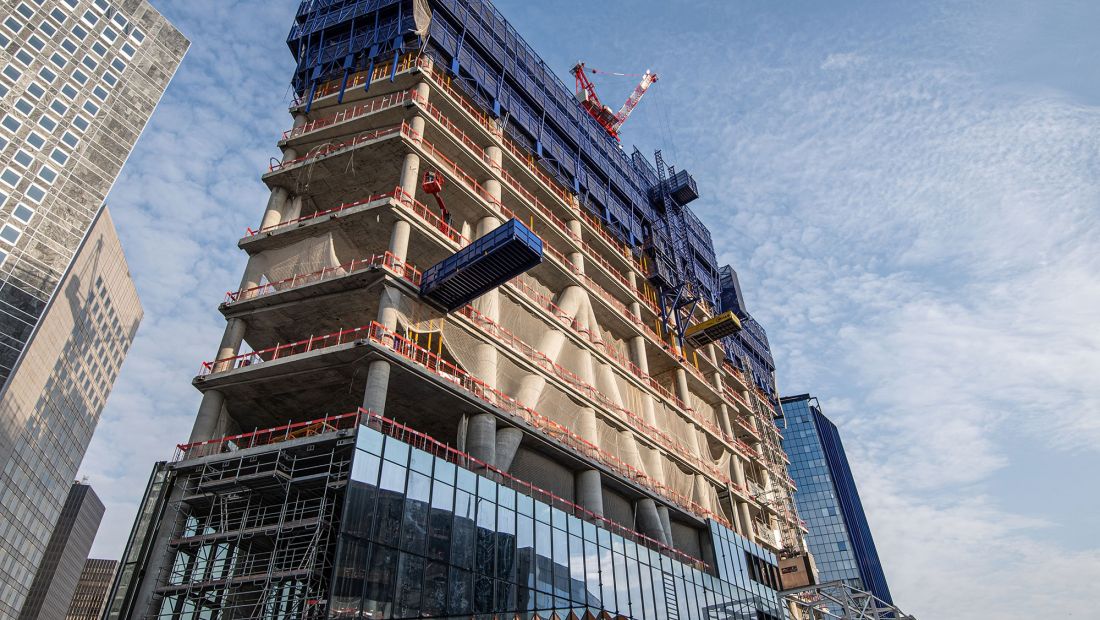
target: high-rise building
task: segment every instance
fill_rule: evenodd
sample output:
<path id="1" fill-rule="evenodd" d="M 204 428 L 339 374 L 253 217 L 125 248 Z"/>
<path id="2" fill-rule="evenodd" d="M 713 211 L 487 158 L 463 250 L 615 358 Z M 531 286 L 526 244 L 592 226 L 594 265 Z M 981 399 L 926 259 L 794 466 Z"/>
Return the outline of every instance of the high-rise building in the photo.
<path id="1" fill-rule="evenodd" d="M 719 280 L 710 233 L 685 205 L 697 196 L 691 176 L 624 150 L 576 98 L 488 1 L 480 0 L 309 1 L 301 4 L 288 42 L 297 62 L 292 123 L 279 142 L 283 155 L 262 177 L 272 193 L 258 226 L 238 242 L 250 258 L 241 282 L 220 307 L 228 322 L 221 344 L 193 383 L 204 395 L 189 441 L 155 470 L 124 556 L 107 617 L 409 618 L 531 615 L 526 617 L 780 618 L 778 556 L 799 553 L 802 539 L 773 419 L 778 403 L 748 378 L 740 359 L 729 359 L 720 340 L 739 327 L 736 316 L 718 311 Z"/>
<path id="2" fill-rule="evenodd" d="M 73 476 L 77 471 L 143 314 L 109 211 L 101 209 L 61 284 L 60 290 L 46 310 L 16 370 L 0 398 L 0 421 L 5 429 L 0 441 L 0 546 L 7 560 L 0 564 L 0 617 L 14 617 L 20 607 L 55 527 Z"/>
<path id="3" fill-rule="evenodd" d="M 90 485 L 78 482 L 72 485 L 34 577 L 31 587 L 19 614 L 21 620 L 64 620 L 104 513 L 104 506 Z"/>
<path id="4" fill-rule="evenodd" d="M 66 616 L 66 620 L 99 620 L 102 616 L 110 589 L 114 579 L 118 565 L 117 560 L 97 559 L 88 559 L 81 573 Z"/>
<path id="5" fill-rule="evenodd" d="M 64 500 L 142 313 L 111 220 L 102 203 L 186 50 L 188 41 L 143 0 L 10 0 L 0 16 L 0 383 L 0 556 L 0 619 L 17 615 Z"/>
<path id="6" fill-rule="evenodd" d="M 867 591 L 887 603 L 892 603 L 890 592 L 837 427 L 823 414 L 816 398 L 808 394 L 782 398 L 785 425 L 783 444 L 791 461 L 790 471 L 798 487 L 795 498 L 799 514 L 808 526 L 807 542 L 816 562 L 821 582 L 844 581 L 858 589 Z"/>

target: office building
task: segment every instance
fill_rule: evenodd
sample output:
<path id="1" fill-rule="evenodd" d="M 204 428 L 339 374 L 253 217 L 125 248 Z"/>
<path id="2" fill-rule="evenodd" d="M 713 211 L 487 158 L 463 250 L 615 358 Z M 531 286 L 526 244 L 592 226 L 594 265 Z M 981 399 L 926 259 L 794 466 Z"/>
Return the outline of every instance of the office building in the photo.
<path id="1" fill-rule="evenodd" d="M 28 594 L 19 615 L 22 620 L 61 620 L 65 618 L 104 513 L 104 506 L 89 484 L 73 483 L 42 558 Z"/>
<path id="2" fill-rule="evenodd" d="M 88 559 L 81 573 L 66 616 L 66 620 L 99 620 L 102 616 L 110 589 L 114 579 L 118 565 L 117 560 L 95 559 Z"/>
<path id="3" fill-rule="evenodd" d="M 785 423 L 783 444 L 791 461 L 790 471 L 798 487 L 795 497 L 798 513 L 808 526 L 807 542 L 816 562 L 821 582 L 843 581 L 860 590 L 867 591 L 887 603 L 892 603 L 890 592 L 837 427 L 823 414 L 816 398 L 807 394 L 782 398 Z"/>
<path id="4" fill-rule="evenodd" d="M 778 560 L 803 550 L 774 418 L 779 403 L 747 377 L 743 359 L 728 356 L 725 339 L 741 324 L 719 305 L 720 281 L 710 234 L 686 204 L 698 197 L 691 175 L 621 148 L 599 105 L 581 104 L 490 3 L 482 0 L 303 1 L 288 41 L 297 64 L 290 124 L 278 142 L 283 154 L 262 177 L 271 194 L 262 216 L 238 243 L 250 258 L 239 286 L 219 306 L 228 321 L 223 339 L 193 383 L 204 394 L 190 438 L 153 474 L 112 595 L 107 617 L 199 618 L 213 613 L 249 617 L 409 618 L 484 615 L 496 617 L 781 618 Z"/>
<path id="5" fill-rule="evenodd" d="M 0 383 L 0 556 L 0 618 L 16 617 L 121 363 L 141 314 L 111 220 L 102 203 L 185 52 L 187 41 L 146 2 L 139 0 L 11 0 L 0 18 Z"/>

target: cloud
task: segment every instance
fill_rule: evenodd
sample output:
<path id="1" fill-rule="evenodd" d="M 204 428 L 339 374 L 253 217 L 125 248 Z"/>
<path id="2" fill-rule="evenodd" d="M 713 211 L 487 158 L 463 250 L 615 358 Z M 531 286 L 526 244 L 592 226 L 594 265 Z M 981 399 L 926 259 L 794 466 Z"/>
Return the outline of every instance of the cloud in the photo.
<path id="1" fill-rule="evenodd" d="M 823 70 L 841 70 L 864 63 L 866 58 L 856 53 L 848 52 L 846 53 L 831 53 L 825 58 L 820 67 Z"/>

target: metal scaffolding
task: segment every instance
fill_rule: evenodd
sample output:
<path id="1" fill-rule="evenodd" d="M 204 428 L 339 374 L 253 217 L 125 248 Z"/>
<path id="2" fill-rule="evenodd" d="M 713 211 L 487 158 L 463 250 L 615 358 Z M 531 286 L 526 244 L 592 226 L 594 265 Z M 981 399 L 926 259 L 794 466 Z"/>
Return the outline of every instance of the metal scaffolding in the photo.
<path id="1" fill-rule="evenodd" d="M 320 435 L 311 433 L 315 426 L 306 423 L 274 437 L 268 430 L 260 442 L 250 441 L 247 435 L 230 442 L 222 440 L 213 456 L 197 456 L 212 452 L 208 443 L 182 452 L 185 460 L 176 464 L 175 517 L 169 548 L 174 557 L 161 571 L 150 618 L 319 618 L 325 615 L 328 587 L 335 551 L 337 527 L 353 451 L 347 437 L 354 432 L 323 424 Z"/>

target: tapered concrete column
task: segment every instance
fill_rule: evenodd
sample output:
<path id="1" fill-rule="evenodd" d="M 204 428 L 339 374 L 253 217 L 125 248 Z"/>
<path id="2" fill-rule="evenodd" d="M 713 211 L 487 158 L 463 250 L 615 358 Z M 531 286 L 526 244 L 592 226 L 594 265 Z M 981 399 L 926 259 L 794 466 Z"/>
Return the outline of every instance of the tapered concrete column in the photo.
<path id="1" fill-rule="evenodd" d="M 642 416 L 645 422 L 653 426 L 658 426 L 658 422 L 656 412 L 656 404 L 653 397 L 649 393 L 643 392 L 641 393 L 642 405 Z"/>
<path id="2" fill-rule="evenodd" d="M 654 500 L 649 498 L 644 498 L 637 501 L 635 505 L 636 521 L 635 525 L 639 532 L 665 545 L 670 545 L 670 541 L 665 538 L 665 532 L 658 513 L 658 509 Z"/>
<path id="3" fill-rule="evenodd" d="M 308 117 L 306 114 L 298 113 L 293 116 L 293 123 L 292 127 L 296 128 L 300 127 L 304 125 L 308 122 Z"/>
<path id="4" fill-rule="evenodd" d="M 639 335 L 630 339 L 630 350 L 633 363 L 645 374 L 649 375 L 649 369 L 645 338 Z"/>
<path id="5" fill-rule="evenodd" d="M 681 367 L 677 367 L 674 371 L 676 393 L 678 398 L 683 402 L 686 407 L 691 408 L 692 403 L 687 375 L 686 371 Z"/>
<path id="6" fill-rule="evenodd" d="M 567 222 L 567 226 L 572 236 L 579 242 L 582 240 L 583 226 L 580 220 L 572 219 Z"/>
<path id="7" fill-rule="evenodd" d="M 411 228 L 409 222 L 399 219 L 394 222 L 391 232 L 389 250 L 398 261 L 404 262 L 407 257 Z"/>
<path id="8" fill-rule="evenodd" d="M 258 286 L 263 276 L 263 269 L 265 262 L 260 255 L 251 255 L 248 259 L 238 290 L 244 291 Z"/>
<path id="9" fill-rule="evenodd" d="M 568 258 L 575 272 L 582 274 L 585 272 L 585 266 L 584 257 L 582 253 L 578 251 L 568 253 Z M 577 241 L 580 242 L 582 238 L 582 226 L 580 220 L 570 220 L 567 224 L 568 228 Z"/>
<path id="10" fill-rule="evenodd" d="M 298 152 L 295 148 L 291 147 L 286 147 L 282 149 L 282 154 L 283 156 L 281 161 L 284 163 L 297 159 L 299 157 Z"/>
<path id="11" fill-rule="evenodd" d="M 602 478 L 599 470 L 592 469 L 579 472 L 575 475 L 575 502 L 581 507 L 599 516 L 604 516 L 604 509 L 602 489 Z"/>
<path id="12" fill-rule="evenodd" d="M 415 88 L 415 96 L 418 102 L 423 103 L 427 103 L 430 97 L 430 87 L 428 83 L 424 82 L 419 82 Z"/>
<path id="13" fill-rule="evenodd" d="M 708 358 L 714 366 L 718 367 L 720 366 L 719 362 L 718 347 L 714 343 L 710 343 L 705 347 L 706 354 Z"/>
<path id="14" fill-rule="evenodd" d="M 512 427 L 509 427 L 496 430 L 495 461 L 495 467 L 504 472 L 508 472 L 520 445 L 522 441 L 523 433 L 520 429 Z"/>
<path id="15" fill-rule="evenodd" d="M 735 436 L 731 424 L 728 407 L 724 403 L 720 403 L 716 412 L 721 430 L 727 435 L 731 437 Z"/>
<path id="16" fill-rule="evenodd" d="M 227 320 L 227 325 L 220 343 L 215 363 L 214 372 L 220 372 L 232 369 L 232 361 L 228 358 L 233 358 L 237 356 L 244 337 L 246 329 L 246 325 L 244 320 L 240 318 L 231 318 Z"/>
<path id="17" fill-rule="evenodd" d="M 209 390 L 204 392 L 188 443 L 204 441 L 215 438 L 217 429 L 223 412 L 224 396 L 219 390 Z"/>
<path id="18" fill-rule="evenodd" d="M 671 523 L 668 508 L 665 506 L 658 506 L 657 510 L 666 539 L 670 546 L 674 545 L 674 540 L 672 532 Z"/>
<path id="19" fill-rule="evenodd" d="M 593 445 L 599 448 L 598 428 L 598 424 L 595 412 L 592 408 L 585 407 L 580 410 L 580 414 L 576 424 L 576 434 L 584 440 Z"/>
<path id="20" fill-rule="evenodd" d="M 384 416 L 386 405 L 391 367 L 389 362 L 380 359 L 371 361 L 368 367 L 368 372 L 362 405 L 364 409 Z"/>
<path id="21" fill-rule="evenodd" d="M 405 195 L 412 199 L 416 199 L 417 194 L 420 184 L 420 174 L 421 160 L 418 154 L 412 153 L 407 153 L 403 160 L 399 184 Z"/>
<path id="22" fill-rule="evenodd" d="M 499 355 L 496 346 L 491 342 L 478 342 L 474 348 L 474 360 L 469 370 L 477 378 L 484 382 L 491 388 L 496 389 L 498 385 L 498 371 Z M 500 292 L 494 288 L 472 302 L 473 307 L 482 315 L 492 321 L 499 323 L 500 313 Z M 490 216 L 482 219 L 478 222 L 476 232 L 479 239 L 501 225 L 500 219 Z"/>
<path id="23" fill-rule="evenodd" d="M 287 222 L 295 220 L 301 216 L 303 201 L 302 196 L 298 195 L 297 196 L 293 196 L 287 201 L 287 205 L 282 220 L 283 222 Z"/>
<path id="24" fill-rule="evenodd" d="M 711 491 L 712 487 L 701 474 L 696 474 L 694 478 L 694 499 L 695 503 L 705 510 L 710 512 L 714 512 L 713 499 Z"/>
<path id="25" fill-rule="evenodd" d="M 468 421 L 465 445 L 466 452 L 474 458 L 488 464 L 496 464 L 497 433 L 495 416 L 483 413 L 472 416 Z"/>
<path id="26" fill-rule="evenodd" d="M 416 142 L 419 143 L 423 141 L 426 122 L 424 117 L 416 114 L 409 122 L 409 126 L 413 133 L 412 139 Z"/>
<path id="27" fill-rule="evenodd" d="M 401 293 L 397 290 L 384 285 L 379 302 L 379 308 L 376 321 L 391 332 L 397 329 L 398 311 L 401 298 Z"/>
<path id="28" fill-rule="evenodd" d="M 288 191 L 281 187 L 274 187 L 271 192 L 260 227 L 262 231 L 268 228 L 280 224 L 284 219 L 285 213 L 290 196 Z"/>

